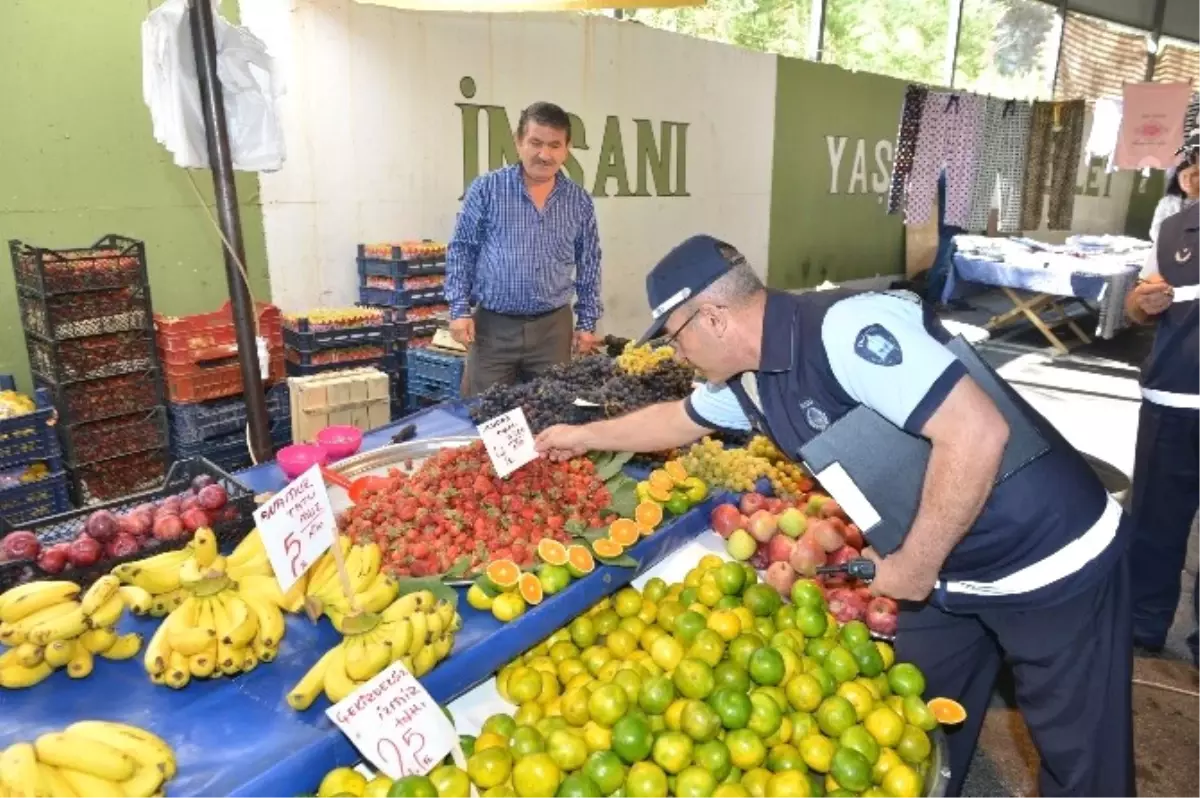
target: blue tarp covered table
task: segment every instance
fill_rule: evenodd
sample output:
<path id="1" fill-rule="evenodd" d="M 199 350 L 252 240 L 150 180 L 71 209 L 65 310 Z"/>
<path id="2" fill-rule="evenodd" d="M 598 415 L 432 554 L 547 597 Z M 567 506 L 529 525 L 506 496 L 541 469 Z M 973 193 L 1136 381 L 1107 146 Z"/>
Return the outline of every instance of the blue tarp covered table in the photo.
<path id="1" fill-rule="evenodd" d="M 234 679 L 194 680 L 180 692 L 150 683 L 140 657 L 120 663 L 98 658 L 92 676 L 76 682 L 60 670 L 32 690 L 0 691 L 0 748 L 83 719 L 117 720 L 141 726 L 162 736 L 175 749 L 180 773 L 166 788 L 171 795 L 293 795 L 313 791 L 325 771 L 358 760 L 354 748 L 323 714 L 329 703 L 323 696 L 306 712 L 296 713 L 285 702 L 286 693 L 340 636 L 325 619 L 314 625 L 304 617 L 288 616 L 286 634 L 276 661 Z M 641 563 L 638 569 L 602 567 L 508 624 L 502 624 L 489 613 L 473 610 L 462 600 L 458 606 L 464 621 L 451 656 L 421 680 L 436 700 L 445 704 L 491 675 L 494 671 L 706 529 L 710 512 L 718 499 L 711 499 L 639 543 L 630 553 Z M 416 423 L 418 438 L 473 434 L 473 426 L 461 405 L 442 405 L 367 435 L 364 449 L 385 445 L 402 425 Z M 265 464 L 238 476 L 255 491 L 278 490 L 285 481 L 274 464 Z M 147 640 L 161 620 L 128 616 L 120 624 L 121 631 L 140 631 Z"/>

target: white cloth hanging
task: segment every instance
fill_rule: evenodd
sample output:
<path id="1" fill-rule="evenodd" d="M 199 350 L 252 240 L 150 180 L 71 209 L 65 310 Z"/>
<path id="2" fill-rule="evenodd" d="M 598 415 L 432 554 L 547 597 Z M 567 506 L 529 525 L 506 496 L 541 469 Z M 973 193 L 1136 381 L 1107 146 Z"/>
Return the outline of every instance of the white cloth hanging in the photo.
<path id="1" fill-rule="evenodd" d="M 142 25 L 143 63 L 143 96 L 151 115 L 154 137 L 172 153 L 176 165 L 187 168 L 209 168 L 209 163 L 199 85 L 188 13 L 188 0 L 167 0 L 148 14 Z M 264 43 L 246 29 L 231 24 L 218 14 L 219 0 L 213 0 L 218 79 L 221 85 L 234 169 L 242 171 L 274 171 L 281 168 L 287 155 L 276 101 L 284 93 L 283 82 Z"/>
<path id="2" fill-rule="evenodd" d="M 1116 146 L 1122 118 L 1122 98 L 1104 97 L 1096 100 L 1093 108 L 1091 129 L 1085 147 L 1085 159 L 1089 161 L 1093 157 L 1101 157 L 1107 160 L 1106 171 L 1115 171 L 1112 161 L 1112 156 Z"/>

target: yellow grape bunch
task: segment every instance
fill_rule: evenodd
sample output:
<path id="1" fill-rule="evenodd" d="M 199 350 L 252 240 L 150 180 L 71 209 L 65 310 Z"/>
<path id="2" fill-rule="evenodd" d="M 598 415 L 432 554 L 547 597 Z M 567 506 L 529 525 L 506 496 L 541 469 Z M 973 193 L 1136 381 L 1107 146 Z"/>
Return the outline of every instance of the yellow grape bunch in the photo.
<path id="1" fill-rule="evenodd" d="M 675 350 L 669 346 L 655 348 L 648 344 L 640 346 L 634 346 L 631 342 L 626 344 L 621 354 L 616 357 L 616 363 L 619 368 L 629 374 L 638 375 L 653 371 L 661 364 L 671 360 L 675 355 Z"/>

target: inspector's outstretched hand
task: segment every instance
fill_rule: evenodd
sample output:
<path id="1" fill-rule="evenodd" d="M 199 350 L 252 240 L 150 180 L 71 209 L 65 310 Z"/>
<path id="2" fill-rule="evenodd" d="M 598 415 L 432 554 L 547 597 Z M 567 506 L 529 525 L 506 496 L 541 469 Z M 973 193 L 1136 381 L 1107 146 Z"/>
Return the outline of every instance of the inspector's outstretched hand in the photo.
<path id="1" fill-rule="evenodd" d="M 590 450 L 589 437 L 583 426 L 561 425 L 554 425 L 544 430 L 536 436 L 535 447 L 538 453 L 555 461 L 563 461 L 586 454 Z"/>
<path id="2" fill-rule="evenodd" d="M 886 557 L 880 557 L 871 547 L 862 549 L 861 555 L 873 561 L 876 567 L 875 577 L 870 586 L 871 593 L 887 596 L 897 600 L 920 602 L 926 599 L 935 587 L 937 579 L 937 568 L 931 569 L 926 564 L 909 562 L 910 558 L 903 555 L 903 547 Z"/>

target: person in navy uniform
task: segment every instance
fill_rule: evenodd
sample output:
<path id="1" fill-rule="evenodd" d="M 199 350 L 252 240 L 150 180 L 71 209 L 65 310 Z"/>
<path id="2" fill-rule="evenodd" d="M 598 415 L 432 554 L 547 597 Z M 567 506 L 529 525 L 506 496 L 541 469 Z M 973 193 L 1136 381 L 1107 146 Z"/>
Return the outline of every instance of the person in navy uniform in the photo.
<path id="1" fill-rule="evenodd" d="M 1143 268 L 1142 280 L 1126 299 L 1126 314 L 1137 323 L 1155 325 L 1154 342 L 1141 374 L 1142 405 L 1140 409 L 1131 504 L 1134 526 L 1130 565 L 1133 582 L 1133 631 L 1135 644 L 1155 652 L 1162 649 L 1178 605 L 1189 534 L 1200 502 L 1200 310 L 1197 302 L 1200 278 L 1200 207 L 1193 204 L 1163 221 L 1156 241 L 1155 258 Z M 1193 145 L 1178 169 L 1179 173 L 1196 166 L 1198 149 Z M 1194 627 L 1187 641 L 1196 662 L 1200 636 Z M 1194 620 L 1198 605 L 1198 587 L 1194 582 L 1192 596 Z"/>
<path id="2" fill-rule="evenodd" d="M 951 338 L 913 293 L 835 290 L 794 294 L 767 290 L 736 248 L 707 236 L 696 236 L 673 249 L 646 277 L 654 323 L 642 340 L 664 335 L 709 381 L 685 400 L 654 405 L 623 417 L 580 426 L 551 426 L 537 437 L 537 449 L 557 460 L 593 450 L 658 451 L 683 446 L 717 429 L 757 430 L 770 436 L 781 451 L 798 458 L 799 448 L 858 405 L 868 406 L 898 427 L 932 442 L 919 510 L 902 546 L 884 559 L 866 549 L 877 565 L 872 590 L 912 604 L 900 613 L 896 656 L 923 669 L 929 694 L 951 697 L 965 705 L 969 718 L 949 735 L 952 796 L 960 792 L 1002 662 L 1013 667 L 1018 702 L 1041 755 L 1041 795 L 1132 795 L 1134 791 L 1131 698 L 1132 656 L 1126 518 L 1082 456 L 1030 407 L 1030 419 L 1049 449 L 993 488 L 1010 431 L 1004 417 L 945 344 Z"/>

